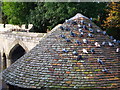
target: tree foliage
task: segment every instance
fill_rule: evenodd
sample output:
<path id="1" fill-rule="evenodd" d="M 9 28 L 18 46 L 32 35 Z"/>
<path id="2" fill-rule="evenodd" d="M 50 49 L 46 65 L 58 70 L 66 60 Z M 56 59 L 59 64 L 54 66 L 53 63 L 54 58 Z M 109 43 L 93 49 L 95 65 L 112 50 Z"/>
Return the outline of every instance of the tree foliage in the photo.
<path id="1" fill-rule="evenodd" d="M 48 27 L 50 29 L 52 28 L 59 23 L 63 22 L 65 19 L 65 18 L 69 18 L 72 14 L 73 16 L 73 12 L 75 14 L 76 9 L 75 8 L 71 3 L 51 3 L 45 2 L 47 3 L 38 3 L 38 6 L 34 9 L 36 10 L 32 10 L 31 13 L 30 18 L 30 22 L 33 23 L 34 27 L 34 30 L 41 32 L 46 32 Z"/>
<path id="2" fill-rule="evenodd" d="M 107 30 L 107 31 L 109 34 L 114 36 L 115 38 L 120 39 L 120 2 L 114 2 L 116 3 L 113 2 L 111 3 L 109 3 L 108 7 L 110 7 L 106 10 L 110 13 L 108 14 L 109 16 L 105 19 L 107 20 L 103 23 L 105 23 L 104 26 Z"/>
<path id="3" fill-rule="evenodd" d="M 35 6 L 34 3 L 26 2 L 27 3 L 21 2 L 3 2 L 2 9 L 2 10 L 5 16 L 6 14 L 8 23 L 13 24 L 19 25 L 23 24 L 28 23 L 28 17 L 31 9 L 34 9 Z"/>
<path id="4" fill-rule="evenodd" d="M 30 19 L 30 23 L 33 23 L 34 25 L 34 30 L 41 32 L 46 32 L 48 28 L 50 29 L 54 27 L 56 25 L 60 23 L 63 23 L 65 19 L 68 19 L 78 13 L 81 13 L 86 16 L 90 17 L 97 18 L 98 15 L 102 16 L 104 15 L 105 17 L 104 11 L 106 4 L 107 3 L 88 3 L 84 2 L 80 3 L 59 3 L 51 2 L 53 3 L 47 2 L 43 2 L 45 3 L 38 3 L 36 8 L 34 8 L 36 9 L 31 11 Z"/>

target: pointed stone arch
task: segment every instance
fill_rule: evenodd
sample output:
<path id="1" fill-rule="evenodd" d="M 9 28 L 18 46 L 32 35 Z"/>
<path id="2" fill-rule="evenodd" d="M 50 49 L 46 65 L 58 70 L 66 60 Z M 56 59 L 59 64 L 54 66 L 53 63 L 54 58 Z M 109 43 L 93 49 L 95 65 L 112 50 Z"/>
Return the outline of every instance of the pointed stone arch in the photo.
<path id="1" fill-rule="evenodd" d="M 17 44 L 11 49 L 11 50 L 9 54 L 9 58 L 11 62 L 11 65 L 13 63 L 27 52 L 25 50 L 21 45 Z"/>
<path id="2" fill-rule="evenodd" d="M 23 42 L 19 40 L 15 40 L 9 47 L 8 54 L 9 54 L 13 47 L 18 44 L 27 52 L 30 51 L 28 49 Z"/>
<path id="3" fill-rule="evenodd" d="M 28 48 L 26 47 L 22 41 L 17 40 L 15 41 L 14 41 L 10 47 L 9 51 L 7 52 L 9 52 L 8 55 L 8 60 L 9 58 L 11 65 L 13 63 L 27 52 L 28 52 Z"/>

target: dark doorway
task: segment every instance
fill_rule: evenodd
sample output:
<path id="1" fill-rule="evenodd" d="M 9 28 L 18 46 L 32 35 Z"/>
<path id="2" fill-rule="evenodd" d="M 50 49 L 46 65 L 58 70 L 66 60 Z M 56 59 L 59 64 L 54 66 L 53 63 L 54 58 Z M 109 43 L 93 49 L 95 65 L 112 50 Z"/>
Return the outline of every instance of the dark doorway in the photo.
<path id="1" fill-rule="evenodd" d="M 6 56 L 4 52 L 3 57 L 3 70 L 7 68 Z"/>
<path id="2" fill-rule="evenodd" d="M 13 63 L 27 52 L 23 49 L 23 47 L 18 44 L 14 46 L 10 52 L 9 58 L 11 61 L 11 65 Z"/>

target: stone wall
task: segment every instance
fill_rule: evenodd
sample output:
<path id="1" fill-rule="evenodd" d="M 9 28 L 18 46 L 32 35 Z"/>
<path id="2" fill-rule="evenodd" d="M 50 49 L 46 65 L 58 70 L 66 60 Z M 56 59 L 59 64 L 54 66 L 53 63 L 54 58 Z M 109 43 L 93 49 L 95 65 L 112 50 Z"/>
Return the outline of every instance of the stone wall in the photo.
<path id="1" fill-rule="evenodd" d="M 4 58 L 3 57 L 3 54 L 7 55 L 6 56 L 7 67 L 11 65 L 11 61 L 9 59 L 9 55 L 11 54 L 11 50 L 18 44 L 27 52 L 31 50 L 32 48 L 36 46 L 45 34 L 46 33 L 36 33 L 22 32 L 13 32 L 9 31 L 11 32 L 7 31 L 7 33 L 5 30 L 4 32 L 0 32 L 0 46 L 1 58 Z M 2 59 L 1 59 L 1 70 L 3 65 L 2 63 L 3 63 Z"/>

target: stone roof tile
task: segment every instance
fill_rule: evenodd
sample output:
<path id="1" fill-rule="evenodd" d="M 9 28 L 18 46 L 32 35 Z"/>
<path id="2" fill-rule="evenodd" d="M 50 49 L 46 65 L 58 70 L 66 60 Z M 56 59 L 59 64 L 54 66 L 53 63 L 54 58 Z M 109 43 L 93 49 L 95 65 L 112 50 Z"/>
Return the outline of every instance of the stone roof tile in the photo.
<path id="1" fill-rule="evenodd" d="M 81 19 L 81 17 L 75 18 L 77 20 L 74 20 L 74 18 L 70 19 L 70 22 L 65 22 L 61 25 L 59 25 L 56 27 L 43 38 L 37 46 L 33 48 L 30 52 L 26 54 L 18 60 L 5 70 L 3 72 L 3 78 L 5 82 L 10 84 L 16 86 L 24 88 L 35 88 L 40 89 L 41 87 L 56 88 L 74 88 L 78 89 L 85 88 L 118 88 L 120 85 L 120 79 L 119 75 L 120 73 L 119 71 L 120 67 L 119 62 L 120 58 L 120 54 L 115 52 L 117 47 L 118 49 L 119 45 L 115 43 L 113 44 L 116 46 L 111 47 L 107 45 L 103 46 L 100 44 L 104 41 L 108 42 L 112 42 L 114 41 L 110 39 L 108 35 L 104 35 L 102 30 L 98 27 L 91 21 L 87 18 L 84 18 L 83 15 Z M 88 37 L 89 30 L 85 30 L 90 27 L 88 25 L 90 22 L 94 31 L 95 32 L 91 34 L 95 36 L 93 37 Z M 72 24 L 73 21 L 77 23 L 77 24 L 81 24 L 80 21 L 84 19 L 84 24 L 87 28 L 84 29 L 73 23 Z M 81 28 L 84 33 L 83 32 L 83 37 L 78 37 L 79 33 L 80 35 L 79 29 Z M 105 64 L 100 64 L 97 60 L 99 57 L 104 63 Z M 98 42 L 101 46 L 100 47 L 96 47 L 93 43 Z M 76 35 L 74 36 L 69 35 L 71 30 Z M 89 43 L 83 43 L 83 39 L 87 39 Z M 83 53 L 82 49 L 86 49 L 89 53 Z M 74 55 L 72 51 L 77 51 L 78 55 Z M 82 43 L 77 45 L 76 40 L 80 41 Z M 93 49 L 94 47 L 95 53 L 91 53 L 91 52 L 92 47 Z M 67 37 L 70 41 L 69 43 L 65 40 Z M 64 38 L 60 37 L 60 35 L 64 35 L 66 37 Z M 61 50 L 65 49 L 69 52 L 64 52 Z M 82 55 L 82 60 L 81 58 L 77 59 L 79 54 L 81 57 Z M 98 29 L 101 31 L 100 33 L 96 32 Z M 66 30 L 65 28 L 69 28 L 70 30 Z M 63 27 L 62 29 L 61 31 L 61 27 Z"/>

